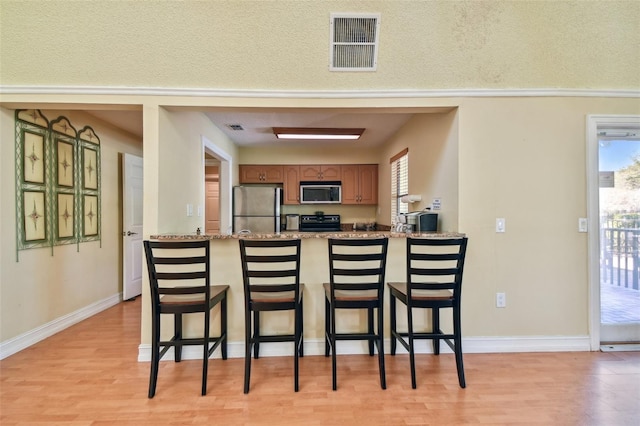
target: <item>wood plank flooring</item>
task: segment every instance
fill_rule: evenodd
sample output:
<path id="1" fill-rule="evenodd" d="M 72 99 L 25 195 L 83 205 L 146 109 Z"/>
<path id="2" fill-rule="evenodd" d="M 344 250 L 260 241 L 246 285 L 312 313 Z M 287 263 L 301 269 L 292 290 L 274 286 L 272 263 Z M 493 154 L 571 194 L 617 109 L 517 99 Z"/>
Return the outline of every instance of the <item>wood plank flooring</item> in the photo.
<path id="1" fill-rule="evenodd" d="M 157 393 L 154 399 L 147 399 L 149 364 L 137 362 L 140 327 L 140 302 L 124 302 L 0 362 L 0 422 L 1 426 L 35 424 L 96 425 L 170 425 L 177 424 L 266 425 L 408 425 L 454 424 L 640 425 L 640 352 L 465 354 L 467 389 L 458 388 L 453 355 L 417 355 L 418 390 L 411 390 L 407 355 L 387 356 L 387 390 L 380 390 L 376 358 L 365 355 L 338 356 L 338 391 L 331 391 L 330 359 L 320 356 L 308 356 L 301 359 L 300 392 L 293 393 L 293 360 L 287 357 L 261 358 L 253 363 L 251 389 L 248 395 L 242 393 L 243 359 L 210 360 L 208 395 L 200 396 L 201 361 L 161 362 Z"/>

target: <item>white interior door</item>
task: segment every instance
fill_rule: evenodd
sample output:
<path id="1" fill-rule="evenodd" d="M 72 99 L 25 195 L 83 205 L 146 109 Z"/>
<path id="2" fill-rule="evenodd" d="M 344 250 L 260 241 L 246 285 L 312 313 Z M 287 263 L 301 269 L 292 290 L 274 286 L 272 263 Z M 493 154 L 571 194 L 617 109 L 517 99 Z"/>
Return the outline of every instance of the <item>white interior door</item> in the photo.
<path id="1" fill-rule="evenodd" d="M 123 186 L 122 190 L 123 194 L 123 300 L 131 299 L 141 294 L 143 253 L 142 242 L 143 206 L 143 158 L 124 153 L 123 158 Z"/>

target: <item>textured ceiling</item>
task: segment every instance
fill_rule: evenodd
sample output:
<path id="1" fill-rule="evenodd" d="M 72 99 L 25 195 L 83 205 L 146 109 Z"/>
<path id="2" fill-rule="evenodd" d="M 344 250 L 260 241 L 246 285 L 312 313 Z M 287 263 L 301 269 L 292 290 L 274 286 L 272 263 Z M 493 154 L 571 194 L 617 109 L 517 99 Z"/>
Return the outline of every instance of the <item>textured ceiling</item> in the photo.
<path id="1" fill-rule="evenodd" d="M 354 142 L 361 146 L 373 147 L 382 144 L 387 140 L 412 117 L 413 113 L 402 110 L 398 112 L 374 113 L 363 111 L 342 112 L 335 110 L 328 109 L 309 112 L 298 112 L 266 111 L 252 112 L 248 111 L 242 112 L 231 111 L 225 112 L 206 112 L 207 118 L 239 146 L 300 145 L 300 141 L 284 141 L 276 139 L 272 132 L 272 127 L 311 127 L 366 128 L 365 132 L 359 141 Z M 143 134 L 142 113 L 137 111 L 104 111 L 86 111 L 95 117 L 140 138 Z M 310 146 L 320 143 L 325 146 L 329 144 L 344 144 L 344 141 L 303 141 L 305 145 Z M 244 130 L 231 130 L 229 124 L 240 124 Z"/>

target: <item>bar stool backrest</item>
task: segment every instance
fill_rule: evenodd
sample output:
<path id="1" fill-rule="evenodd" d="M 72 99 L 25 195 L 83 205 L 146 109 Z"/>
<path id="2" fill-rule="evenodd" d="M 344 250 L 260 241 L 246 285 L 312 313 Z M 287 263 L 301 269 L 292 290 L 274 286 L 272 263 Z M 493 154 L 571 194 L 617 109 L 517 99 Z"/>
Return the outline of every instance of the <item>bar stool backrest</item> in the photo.
<path id="1" fill-rule="evenodd" d="M 145 241 L 144 244 L 150 280 L 152 302 L 154 307 L 160 304 L 163 296 L 175 295 L 169 298 L 179 302 L 181 296 L 185 296 L 184 301 L 188 300 L 194 304 L 194 311 L 201 310 L 210 298 L 210 242 L 206 240 L 196 240 L 194 241 Z"/>
<path id="2" fill-rule="evenodd" d="M 384 288 L 388 242 L 388 238 L 362 238 L 360 239 L 329 239 L 330 281 L 333 290 L 377 290 L 381 299 Z"/>
<path id="3" fill-rule="evenodd" d="M 256 240 L 242 239 L 240 243 L 242 270 L 246 302 L 250 303 L 250 295 L 255 292 L 264 293 L 286 292 L 293 291 L 295 295 L 292 300 L 299 300 L 300 282 L 300 249 L 301 243 L 299 239 L 287 240 Z"/>
<path id="4" fill-rule="evenodd" d="M 438 239 L 416 238 L 407 237 L 406 241 L 407 269 L 407 288 L 408 296 L 410 300 L 412 291 L 421 290 L 453 290 L 453 299 L 460 299 L 462 278 L 466 254 L 467 238 Z"/>

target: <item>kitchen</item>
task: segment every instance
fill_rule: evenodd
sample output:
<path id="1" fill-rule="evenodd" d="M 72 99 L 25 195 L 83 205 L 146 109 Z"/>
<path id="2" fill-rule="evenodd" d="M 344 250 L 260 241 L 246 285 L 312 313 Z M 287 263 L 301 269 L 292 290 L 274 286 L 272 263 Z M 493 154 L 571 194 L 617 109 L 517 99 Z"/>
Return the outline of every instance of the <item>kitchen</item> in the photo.
<path id="1" fill-rule="evenodd" d="M 378 182 L 378 166 L 374 164 L 352 165 L 343 165 L 337 164 L 320 166 L 304 165 L 240 165 L 240 186 L 234 187 L 233 200 L 233 232 L 242 234 L 255 233 L 270 233 L 284 231 L 323 232 L 391 230 L 406 232 L 416 231 L 423 232 L 437 232 L 437 213 L 415 212 L 392 219 L 392 226 L 376 224 L 375 215 L 365 218 L 345 221 L 337 212 L 342 205 L 376 206 Z M 315 209 L 312 214 L 299 214 L 299 207 L 310 205 Z M 283 211 L 286 205 L 288 212 Z M 421 196 L 414 199 L 419 201 Z"/>
<path id="2" fill-rule="evenodd" d="M 369 205 L 340 203 L 327 205 L 283 203 L 282 214 L 314 215 L 316 211 L 323 211 L 327 215 L 340 215 L 341 224 L 365 223 L 371 221 L 391 227 L 390 201 L 391 169 L 389 161 L 395 154 L 408 148 L 410 157 L 417 166 L 409 168 L 410 193 L 422 194 L 422 201 L 413 204 L 410 210 L 422 210 L 433 197 L 440 197 L 442 201 L 440 231 L 456 232 L 457 225 L 457 110 L 424 109 L 421 114 L 415 114 L 393 135 L 373 149 L 353 144 L 331 142 L 321 146 L 298 143 L 266 146 L 244 146 L 224 145 L 220 133 L 211 133 L 209 124 L 195 113 L 173 112 L 159 134 L 160 144 L 166 151 L 161 157 L 160 169 L 170 169 L 203 161 L 200 145 L 204 142 L 205 150 L 216 149 L 230 153 L 228 161 L 222 158 L 220 171 L 221 196 L 227 187 L 230 194 L 243 180 L 244 166 L 258 165 L 265 169 L 272 169 L 287 168 L 307 172 L 306 178 L 300 174 L 299 179 L 304 182 L 315 165 L 339 166 L 340 180 L 345 191 L 342 166 L 351 174 L 355 170 L 349 166 L 377 165 L 377 204 Z M 305 352 L 320 354 L 324 351 L 322 336 L 324 331 L 322 284 L 328 277 L 327 242 L 325 233 L 303 232 L 298 234 L 302 240 L 301 280 L 305 283 Z M 211 236 L 213 280 L 231 284 L 229 313 L 230 356 L 242 356 L 241 344 L 244 334 L 242 315 L 243 309 L 241 272 L 237 236 L 223 234 Z M 190 202 L 196 204 L 205 190 L 197 186 L 185 190 L 176 186 L 176 181 L 200 181 L 198 170 L 187 168 L 188 176 L 173 176 L 158 174 L 158 183 L 165 193 L 171 192 L 171 198 L 159 198 L 159 216 L 184 217 L 180 220 L 162 221 L 156 225 L 159 232 L 151 235 L 173 234 L 194 236 L 202 218 L 184 216 L 183 205 Z M 390 238 L 387 280 L 402 280 L 404 275 L 404 238 Z M 355 327 L 363 321 L 358 314 L 344 317 L 344 327 Z M 222 230 L 232 225 L 232 197 L 230 197 L 227 223 L 221 214 Z M 362 353 L 361 342 L 355 342 L 344 347 L 349 353 Z M 272 327 L 285 327 L 290 319 L 285 316 L 273 320 Z M 275 345 L 272 354 L 289 354 L 285 344 L 282 349 Z M 146 359 L 148 353 L 144 344 L 140 350 L 140 359 Z M 182 140 L 183 144 L 165 143 L 175 138 Z M 147 323 L 143 322 L 143 336 L 145 340 Z M 229 176 L 225 182 L 225 167 Z M 261 173 L 253 175 L 258 180 Z"/>
<path id="3" fill-rule="evenodd" d="M 233 139 L 237 152 L 230 155 L 228 176 L 221 173 L 221 198 L 226 187 L 230 194 L 234 185 L 267 184 L 281 185 L 283 189 L 282 222 L 287 214 L 314 215 L 316 211 L 322 211 L 327 215 L 340 215 L 341 228 L 351 230 L 354 224 L 376 223 L 382 229 L 389 229 L 392 224 L 390 200 L 391 188 L 391 172 L 389 160 L 398 152 L 409 147 L 409 189 L 411 194 L 420 194 L 423 200 L 409 204 L 409 211 L 421 211 L 430 206 L 434 198 L 442 199 L 439 229 L 443 231 L 457 230 L 457 110 L 453 108 L 432 107 L 387 109 L 383 112 L 375 109 L 284 109 L 272 110 L 207 112 L 206 117 L 213 122 L 226 139 Z M 295 125 L 313 127 L 352 127 L 356 125 L 366 129 L 359 141 L 315 141 L 275 140 L 271 127 Z M 325 181 L 337 181 L 341 183 L 341 202 L 337 204 L 319 205 L 300 203 L 299 182 L 321 182 L 320 173 Z M 201 225 L 198 217 L 185 217 L 164 232 L 193 232 Z M 221 232 L 226 233 L 232 229 L 232 195 L 227 206 L 221 201 Z M 215 147 L 221 138 L 211 137 L 209 146 Z M 185 203 L 199 204 L 198 198 L 189 198 Z M 181 193 L 179 197 L 184 199 L 187 194 Z"/>

